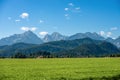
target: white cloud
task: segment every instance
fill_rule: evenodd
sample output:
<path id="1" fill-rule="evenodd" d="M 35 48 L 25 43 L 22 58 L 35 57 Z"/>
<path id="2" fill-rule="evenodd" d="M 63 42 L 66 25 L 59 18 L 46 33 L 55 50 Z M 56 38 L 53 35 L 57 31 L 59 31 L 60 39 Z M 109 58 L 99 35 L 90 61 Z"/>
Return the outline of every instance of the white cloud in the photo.
<path id="1" fill-rule="evenodd" d="M 68 17 L 69 15 L 70 14 L 65 14 L 65 17 Z"/>
<path id="2" fill-rule="evenodd" d="M 29 29 L 28 27 L 21 27 L 21 30 L 26 31 L 30 30 Z"/>
<path id="3" fill-rule="evenodd" d="M 26 31 L 30 31 L 28 30 L 32 31 L 36 31 L 38 29 L 35 27 L 30 27 L 32 28 L 26 27 L 21 27 L 21 30 Z"/>
<path id="4" fill-rule="evenodd" d="M 42 36 L 48 35 L 47 34 L 49 33 L 45 31 L 43 31 L 38 33 Z"/>
<path id="5" fill-rule="evenodd" d="M 70 19 L 72 15 L 76 14 L 80 15 L 78 13 L 82 12 L 79 10 L 81 10 L 79 6 L 77 6 L 72 3 L 68 3 L 68 7 L 65 7 L 64 9 L 66 12 L 66 14 L 64 15 L 66 19 Z M 70 15 L 71 15 L 71 16 L 70 17 Z"/>
<path id="6" fill-rule="evenodd" d="M 15 20 L 15 22 L 20 22 L 22 20 L 17 19 L 19 20 Z"/>
<path id="7" fill-rule="evenodd" d="M 115 27 L 113 27 L 109 30 L 114 31 L 112 30 L 117 30 L 119 28 Z"/>
<path id="8" fill-rule="evenodd" d="M 72 3 L 67 4 L 70 6 L 74 6 L 74 4 Z"/>
<path id="9" fill-rule="evenodd" d="M 117 39 L 114 37 L 112 37 L 112 39 Z"/>
<path id="10" fill-rule="evenodd" d="M 44 21 L 42 20 L 38 21 L 41 23 L 44 23 Z"/>
<path id="11" fill-rule="evenodd" d="M 80 7 L 76 7 L 75 10 L 80 10 Z"/>
<path id="12" fill-rule="evenodd" d="M 36 31 L 38 29 L 35 27 L 30 28 L 31 31 Z"/>
<path id="13" fill-rule="evenodd" d="M 113 32 L 109 32 L 101 31 L 100 30 L 99 35 L 106 37 L 111 37 L 112 33 Z"/>
<path id="14" fill-rule="evenodd" d="M 113 34 L 111 32 L 107 32 L 106 35 L 108 37 L 109 37 Z"/>
<path id="15" fill-rule="evenodd" d="M 100 30 L 99 35 L 104 36 L 105 34 L 105 32 L 104 31 L 101 31 Z"/>
<path id="16" fill-rule="evenodd" d="M 66 14 L 64 15 L 67 20 L 69 20 L 70 19 L 70 15 L 68 14 Z"/>
<path id="17" fill-rule="evenodd" d="M 63 9 L 66 11 L 67 11 L 70 9 L 68 8 Z"/>
<path id="18" fill-rule="evenodd" d="M 25 19 L 29 17 L 29 14 L 27 13 L 23 13 L 19 16 L 23 19 Z"/>

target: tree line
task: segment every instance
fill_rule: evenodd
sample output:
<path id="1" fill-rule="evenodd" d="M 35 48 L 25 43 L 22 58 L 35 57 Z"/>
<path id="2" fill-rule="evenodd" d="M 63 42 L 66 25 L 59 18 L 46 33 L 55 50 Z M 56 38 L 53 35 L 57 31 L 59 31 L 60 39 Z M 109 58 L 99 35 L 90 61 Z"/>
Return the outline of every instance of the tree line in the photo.
<path id="1" fill-rule="evenodd" d="M 83 57 L 88 57 L 86 58 L 91 57 L 120 57 L 120 54 L 112 54 L 106 55 L 96 56 L 92 55 L 90 56 L 86 55 L 82 56 L 77 56 L 73 54 L 69 55 L 65 54 L 61 54 L 61 55 L 56 53 L 52 53 L 45 51 L 41 51 L 37 52 L 28 54 L 19 52 L 13 54 L 12 56 L 8 57 L 7 58 L 74 58 L 78 57 L 76 58 Z M 0 58 L 5 58 L 7 57 L 4 57 L 0 55 Z"/>

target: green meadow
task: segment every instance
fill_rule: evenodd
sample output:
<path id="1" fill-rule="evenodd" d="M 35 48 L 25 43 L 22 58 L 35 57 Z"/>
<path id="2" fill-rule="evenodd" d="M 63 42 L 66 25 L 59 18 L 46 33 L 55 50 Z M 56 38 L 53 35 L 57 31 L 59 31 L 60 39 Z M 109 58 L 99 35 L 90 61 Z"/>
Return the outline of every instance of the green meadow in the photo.
<path id="1" fill-rule="evenodd" d="M 0 59 L 0 80 L 103 80 L 114 80 L 117 76 L 117 79 L 115 80 L 119 80 L 120 78 L 120 58 L 49 58 L 44 58 L 40 59 Z"/>

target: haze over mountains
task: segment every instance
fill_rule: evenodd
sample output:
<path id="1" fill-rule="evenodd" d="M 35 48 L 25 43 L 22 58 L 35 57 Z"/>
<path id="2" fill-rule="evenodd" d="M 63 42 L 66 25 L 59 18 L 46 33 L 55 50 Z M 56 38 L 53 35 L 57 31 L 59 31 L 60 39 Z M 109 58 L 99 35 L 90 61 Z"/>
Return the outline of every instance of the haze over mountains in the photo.
<path id="1" fill-rule="evenodd" d="M 88 38 L 86 37 L 96 40 L 104 40 L 110 42 L 118 47 L 120 47 L 120 37 L 119 37 L 115 39 L 109 38 L 111 37 L 107 38 L 107 39 L 98 34 L 94 32 L 94 33 L 89 32 L 83 33 L 77 33 L 73 35 L 69 36 L 66 36 L 61 34 L 57 32 L 53 32 L 50 36 L 50 34 L 45 35 L 43 39 L 40 38 L 35 34 L 31 31 L 27 31 L 21 34 L 15 34 L 9 37 L 4 38 L 0 39 L 0 46 L 7 45 L 16 44 L 14 43 L 19 43 L 23 42 L 24 43 L 37 44 L 41 44 L 47 42 L 55 41 L 64 40 L 72 40 L 79 39 Z"/>

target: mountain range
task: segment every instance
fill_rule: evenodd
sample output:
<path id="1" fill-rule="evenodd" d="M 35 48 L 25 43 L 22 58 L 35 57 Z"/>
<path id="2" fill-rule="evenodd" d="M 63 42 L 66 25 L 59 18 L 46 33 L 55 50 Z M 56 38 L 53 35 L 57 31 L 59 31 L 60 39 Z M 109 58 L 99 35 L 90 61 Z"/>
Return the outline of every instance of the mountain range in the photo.
<path id="1" fill-rule="evenodd" d="M 94 32 L 95 33 L 87 32 L 85 33 L 78 33 L 73 35 L 68 38 L 68 40 L 80 39 L 88 37 L 92 39 L 99 40 L 104 40 L 105 38 Z"/>
<path id="2" fill-rule="evenodd" d="M 120 53 L 120 37 L 116 38 L 117 39 L 107 38 L 107 39 L 103 37 L 96 33 L 92 33 L 88 32 L 84 33 L 77 33 L 73 35 L 69 36 L 61 35 L 60 33 L 56 32 L 52 33 L 51 35 L 49 34 L 45 35 L 45 37 L 41 39 L 35 34 L 31 31 L 27 31 L 21 34 L 15 34 L 11 36 L 4 38 L 0 39 L 0 57 L 10 57 L 14 55 L 16 56 L 16 52 L 17 53 L 19 53 L 17 56 L 17 58 L 19 54 L 20 57 L 22 53 L 24 57 L 26 56 L 31 57 L 31 55 L 35 57 L 39 56 L 54 57 L 91 57 L 115 55 L 119 53 Z"/>
<path id="3" fill-rule="evenodd" d="M 45 35 L 44 38 L 40 39 L 42 38 L 40 38 L 35 34 L 31 31 L 27 31 L 21 34 L 15 34 L 11 36 L 4 38 L 0 39 L 0 46 L 7 45 L 11 45 L 17 43 L 23 43 L 38 44 L 42 44 L 48 42 L 54 41 L 67 40 L 72 40 L 79 39 L 88 38 L 86 37 L 96 40 L 104 40 L 113 44 L 117 46 L 118 47 L 120 47 L 120 37 L 119 37 L 115 39 L 109 38 L 111 37 L 107 38 L 107 39 L 98 34 L 94 32 L 94 33 L 89 32 L 83 33 L 77 33 L 73 35 L 69 36 L 66 36 L 61 34 L 57 32 L 53 32 L 50 36 L 50 34 Z"/>
<path id="4" fill-rule="evenodd" d="M 0 56 L 3 57 L 10 57 L 15 54 L 17 53 L 21 53 L 27 55 L 28 55 L 39 53 L 39 55 L 41 51 L 44 52 L 44 51 L 52 53 L 48 56 L 61 57 L 89 57 L 87 56 L 91 57 L 102 56 L 120 53 L 120 50 L 114 45 L 108 42 L 101 40 L 96 40 L 89 38 L 83 38 L 83 39 L 67 40 L 54 41 L 41 44 L 34 44 L 22 43 L 18 43 L 11 45 L 0 46 Z"/>

